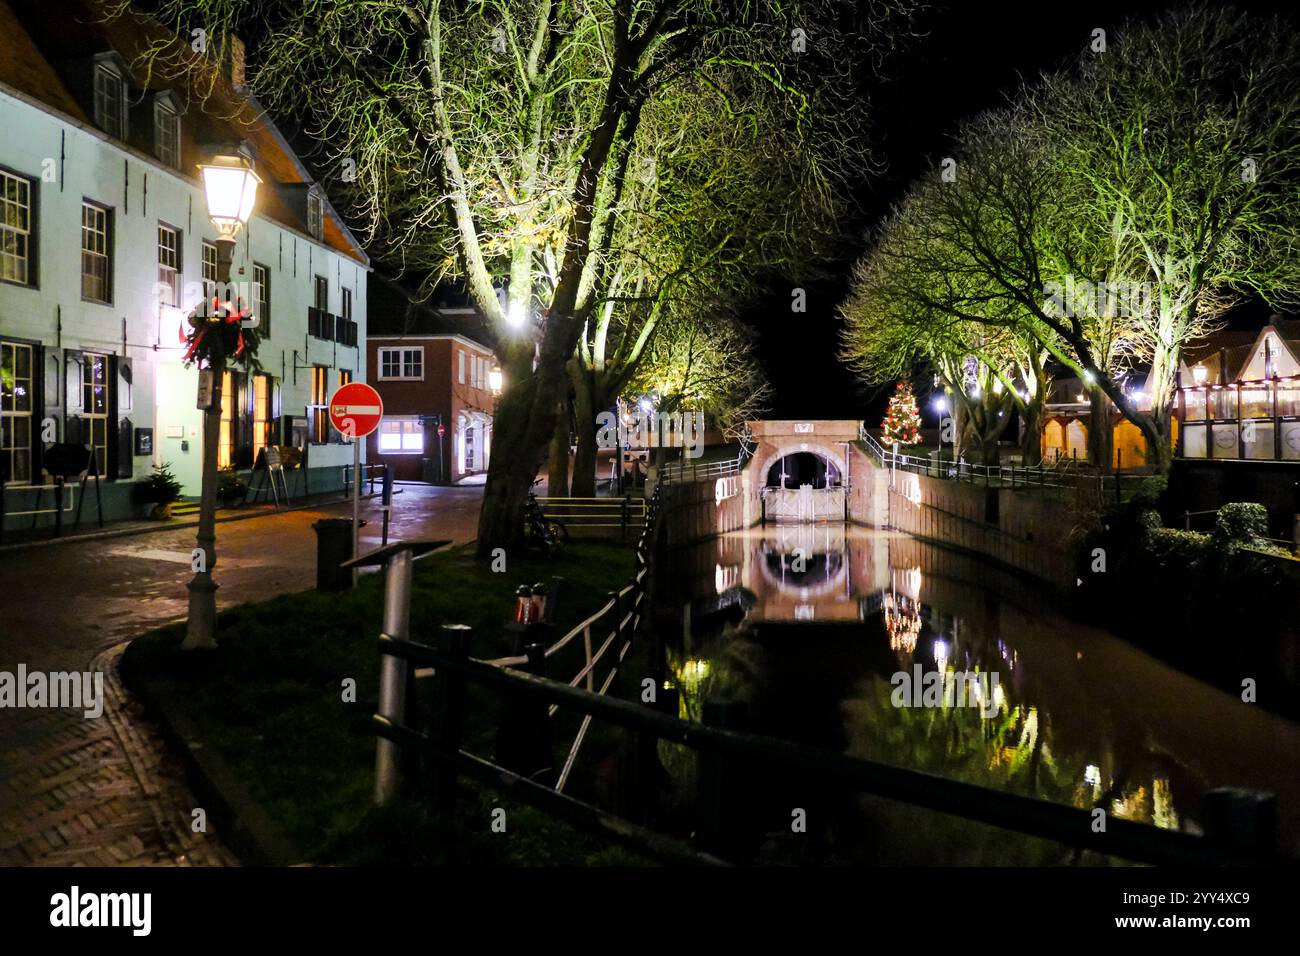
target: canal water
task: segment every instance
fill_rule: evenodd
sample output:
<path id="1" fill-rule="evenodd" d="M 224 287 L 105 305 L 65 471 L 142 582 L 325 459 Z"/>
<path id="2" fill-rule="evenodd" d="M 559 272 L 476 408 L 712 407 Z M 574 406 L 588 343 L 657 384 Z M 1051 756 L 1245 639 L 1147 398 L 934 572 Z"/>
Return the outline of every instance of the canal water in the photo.
<path id="1" fill-rule="evenodd" d="M 666 655 L 684 716 L 700 719 L 706 701 L 738 702 L 747 729 L 816 747 L 1080 807 L 1102 807 L 1117 817 L 1199 833 L 1202 794 L 1217 786 L 1241 786 L 1277 794 L 1282 850 L 1300 855 L 1300 726 L 1188 676 L 1108 633 L 1067 619 L 1054 596 L 1027 581 L 906 536 L 833 523 L 770 525 L 724 536 L 672 553 L 659 612 L 691 621 Z M 772 862 L 1007 864 L 1116 862 L 1042 841 L 880 799 L 819 788 L 771 768 L 749 767 L 731 823 L 733 838 L 748 859 Z M 936 706 L 900 706 L 900 671 L 913 676 L 924 673 L 965 671 L 982 676 L 965 695 L 951 693 Z M 693 788 L 694 762 L 684 750 L 662 744 L 660 753 L 676 793 Z"/>

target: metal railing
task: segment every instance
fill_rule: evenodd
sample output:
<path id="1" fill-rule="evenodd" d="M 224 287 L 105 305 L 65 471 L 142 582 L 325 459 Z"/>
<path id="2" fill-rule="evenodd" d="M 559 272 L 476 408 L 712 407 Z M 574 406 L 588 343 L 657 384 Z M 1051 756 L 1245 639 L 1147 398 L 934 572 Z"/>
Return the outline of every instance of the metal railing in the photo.
<path id="1" fill-rule="evenodd" d="M 617 529 L 625 540 L 629 532 L 643 529 L 647 524 L 648 504 L 644 498 L 626 495 L 620 498 L 612 497 L 537 497 L 536 500 L 545 517 L 559 519 L 570 532 L 580 532 L 586 529 Z"/>
<path id="2" fill-rule="evenodd" d="M 735 458 L 703 463 L 685 459 L 662 466 L 657 472 L 658 484 L 668 484 L 673 482 L 705 480 L 738 474 L 743 467 L 745 456 L 743 448 Z"/>
<path id="3" fill-rule="evenodd" d="M 883 467 L 938 478 L 984 485 L 988 487 L 1028 488 L 1037 487 L 1063 488 L 1072 487 L 1085 480 L 1097 481 L 1097 475 L 1082 469 L 1074 459 L 1063 459 L 1034 466 L 996 465 L 984 465 L 942 458 L 942 449 L 937 458 L 898 454 L 883 446 L 860 424 L 859 439 L 876 458 Z"/>
<path id="4" fill-rule="evenodd" d="M 642 605 L 646 597 L 646 580 L 649 570 L 649 553 L 659 498 L 657 491 L 648 503 L 642 500 L 643 518 L 641 535 L 636 546 L 636 571 L 629 583 L 611 595 L 606 604 L 540 652 L 534 648 L 531 653 L 498 658 L 482 662 L 499 667 L 522 667 L 537 676 L 545 672 L 546 662 L 581 637 L 585 663 L 568 682 L 568 686 L 575 687 L 584 682 L 588 691 L 594 691 L 596 667 L 617 644 L 616 659 L 605 676 L 598 693 L 603 696 L 612 684 L 631 645 L 642 618 Z M 566 757 L 555 786 L 556 792 L 562 792 L 587 733 L 591 720 L 584 719 Z M 593 651 L 593 632 L 603 628 L 610 628 L 597 650 Z M 546 716 L 553 718 L 558 707 L 552 706 Z"/>

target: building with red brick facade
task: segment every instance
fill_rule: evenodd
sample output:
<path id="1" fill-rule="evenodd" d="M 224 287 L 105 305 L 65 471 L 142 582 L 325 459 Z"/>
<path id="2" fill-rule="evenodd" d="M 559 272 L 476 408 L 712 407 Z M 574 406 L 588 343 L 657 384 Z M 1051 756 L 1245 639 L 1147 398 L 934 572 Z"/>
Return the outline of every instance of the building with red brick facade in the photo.
<path id="1" fill-rule="evenodd" d="M 368 461 L 393 465 L 397 480 L 419 480 L 451 484 L 486 472 L 491 451 L 493 406 L 492 371 L 496 366 L 492 348 L 481 340 L 486 338 L 482 316 L 462 299 L 439 304 L 413 303 L 402 288 L 380 276 L 375 278 L 379 317 L 366 346 L 370 382 L 382 396 L 385 412 L 380 428 L 368 438 Z"/>

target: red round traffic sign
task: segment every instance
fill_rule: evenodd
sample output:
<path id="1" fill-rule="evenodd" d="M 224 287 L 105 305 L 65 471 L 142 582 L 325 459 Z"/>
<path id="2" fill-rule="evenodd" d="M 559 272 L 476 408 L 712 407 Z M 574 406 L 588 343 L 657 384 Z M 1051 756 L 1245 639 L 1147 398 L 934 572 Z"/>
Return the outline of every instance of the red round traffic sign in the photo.
<path id="1" fill-rule="evenodd" d="M 381 397 L 375 389 L 367 384 L 354 382 L 343 386 L 334 393 L 329 402 L 329 414 L 332 425 L 346 438 L 359 438 L 367 436 L 377 428 L 383 414 L 383 405 Z"/>

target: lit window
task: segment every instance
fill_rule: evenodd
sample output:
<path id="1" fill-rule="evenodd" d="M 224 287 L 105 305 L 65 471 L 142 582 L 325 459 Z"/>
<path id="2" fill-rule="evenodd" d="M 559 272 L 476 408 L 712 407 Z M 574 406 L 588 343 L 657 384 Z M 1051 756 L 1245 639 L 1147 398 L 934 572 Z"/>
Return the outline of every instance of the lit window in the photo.
<path id="1" fill-rule="evenodd" d="M 327 397 L 328 381 L 328 367 L 319 365 L 313 367 L 311 400 L 311 404 L 308 408 L 311 413 L 311 441 L 316 444 L 323 444 L 328 441 L 329 431 Z"/>
<path id="2" fill-rule="evenodd" d="M 27 285 L 35 278 L 31 274 L 31 260 L 32 200 L 30 180 L 0 170 L 0 280 Z"/>
<path id="3" fill-rule="evenodd" d="M 33 353 L 32 345 L 4 341 L 0 346 L 0 367 L 4 368 L 0 380 L 0 478 L 12 484 L 26 484 L 32 480 L 32 431 Z"/>
<path id="4" fill-rule="evenodd" d="M 379 440 L 379 449 L 381 453 L 394 454 L 421 454 L 424 449 L 424 429 L 418 418 L 386 418 L 380 423 Z"/>

